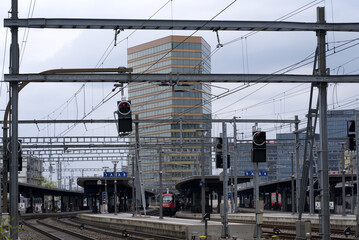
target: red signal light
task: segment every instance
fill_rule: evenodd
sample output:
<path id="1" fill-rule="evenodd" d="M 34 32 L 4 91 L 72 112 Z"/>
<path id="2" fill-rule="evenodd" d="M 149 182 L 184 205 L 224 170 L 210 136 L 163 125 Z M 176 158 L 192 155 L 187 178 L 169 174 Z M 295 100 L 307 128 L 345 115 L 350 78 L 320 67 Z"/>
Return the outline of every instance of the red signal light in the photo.
<path id="1" fill-rule="evenodd" d="M 119 103 L 118 104 L 118 109 L 119 113 L 125 115 L 130 113 L 131 111 L 131 106 L 129 102 L 127 101 L 123 101 Z"/>
<path id="2" fill-rule="evenodd" d="M 264 145 L 266 140 L 266 136 L 265 132 L 255 132 L 253 135 L 253 143 L 258 146 Z"/>

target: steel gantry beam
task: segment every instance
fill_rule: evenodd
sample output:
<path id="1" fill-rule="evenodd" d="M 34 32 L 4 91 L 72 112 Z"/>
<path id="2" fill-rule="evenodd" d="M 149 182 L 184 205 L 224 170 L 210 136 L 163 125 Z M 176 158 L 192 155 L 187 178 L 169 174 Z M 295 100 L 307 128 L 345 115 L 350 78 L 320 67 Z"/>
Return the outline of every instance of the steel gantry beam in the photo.
<path id="1" fill-rule="evenodd" d="M 22 139 L 22 144 L 41 143 L 45 143 L 51 145 L 51 144 L 62 143 L 71 144 L 82 143 L 86 143 L 90 144 L 96 142 L 105 144 L 106 143 L 117 143 L 115 144 L 121 143 L 125 144 L 130 142 L 126 141 L 125 141 L 123 137 L 113 136 L 72 136 L 68 137 L 20 137 L 21 141 Z"/>
<path id="2" fill-rule="evenodd" d="M 73 157 L 63 156 L 59 157 L 59 156 L 49 158 L 48 160 L 44 160 L 44 162 L 55 162 L 60 160 L 65 162 L 84 161 L 115 161 L 113 160 L 121 161 L 128 160 L 128 159 L 127 155 L 122 155 L 118 156 L 81 156 Z"/>
<path id="3" fill-rule="evenodd" d="M 23 153 L 27 155 L 38 155 L 36 154 L 43 155 L 47 155 L 53 157 L 55 156 L 53 155 L 58 155 L 63 156 L 64 154 L 69 155 L 82 154 L 120 154 L 122 153 L 125 154 L 129 152 L 123 149 L 114 148 L 112 149 L 88 149 L 90 148 L 84 149 L 76 149 L 78 148 L 64 150 L 56 149 L 35 149 L 37 148 L 28 149 L 24 148 L 26 149 L 23 149 Z"/>
<path id="4" fill-rule="evenodd" d="M 43 28 L 80 29 L 116 29 L 161 30 L 203 30 L 216 31 L 220 30 L 225 31 L 320 31 L 334 31 L 357 32 L 359 31 L 359 23 L 324 23 L 310 22 L 306 23 L 300 22 L 257 21 L 230 21 L 208 20 L 162 20 L 128 19 L 76 19 L 54 18 L 42 18 L 20 19 L 4 19 L 4 27 Z"/>
<path id="5" fill-rule="evenodd" d="M 226 82 L 231 83 L 306 83 L 318 83 L 322 82 L 329 83 L 359 83 L 359 75 L 335 75 L 331 76 L 327 75 L 323 76 L 317 75 L 304 75 L 270 74 L 137 74 L 128 73 L 124 74 L 19 74 L 13 75 L 5 73 L 4 80 L 8 82 L 44 82 L 48 83 L 53 82 L 115 82 L 123 83 L 140 82 L 149 82 L 163 84 L 193 82 L 200 83 L 222 83 Z"/>
<path id="6" fill-rule="evenodd" d="M 72 120 L 68 120 L 19 120 L 18 123 L 21 124 L 72 124 L 70 123 L 76 124 L 81 123 L 90 124 L 115 123 L 118 121 L 114 119 L 82 119 L 78 120 L 76 119 Z M 228 123 L 232 123 L 234 119 L 190 119 L 176 118 L 174 119 L 148 119 L 140 120 L 133 119 L 132 122 L 134 123 L 138 122 L 139 123 L 175 123 L 184 122 L 182 123 L 191 122 L 203 122 L 220 123 L 224 122 Z M 236 119 L 236 122 L 241 123 L 299 123 L 299 120 L 283 119 L 245 119 L 239 118 L 241 119 Z M 120 137 L 89 137 L 56 137 L 64 140 L 58 140 L 58 142 L 64 142 L 69 140 L 67 139 L 84 139 L 88 138 L 105 139 L 115 139 L 110 141 L 117 141 L 124 138 Z M 39 139 L 42 137 L 25 137 L 23 141 L 28 141 L 25 139 Z M 46 139 L 55 138 L 55 137 L 46 137 L 44 140 L 46 143 Z M 4 123 L 0 120 L 0 124 Z M 0 138 L 0 142 L 2 141 Z"/>
<path id="7" fill-rule="evenodd" d="M 65 168 L 60 171 L 65 172 L 77 172 L 75 171 L 82 172 L 102 172 L 103 170 L 103 168 Z M 51 169 L 47 169 L 49 168 L 45 169 L 44 168 L 44 172 L 51 172 Z M 108 171 L 110 172 L 114 170 L 113 168 L 109 168 Z"/>

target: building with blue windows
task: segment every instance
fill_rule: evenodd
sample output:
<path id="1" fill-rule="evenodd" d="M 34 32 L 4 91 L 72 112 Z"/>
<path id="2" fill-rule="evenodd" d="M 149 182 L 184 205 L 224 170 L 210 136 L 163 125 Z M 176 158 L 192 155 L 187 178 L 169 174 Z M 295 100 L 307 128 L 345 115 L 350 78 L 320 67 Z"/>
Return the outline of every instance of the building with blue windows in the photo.
<path id="1" fill-rule="evenodd" d="M 328 158 L 329 174 L 337 174 L 341 173 L 341 163 L 345 156 L 345 168 L 347 169 L 351 166 L 353 166 L 352 162 L 354 158 L 354 153 L 348 151 L 347 122 L 354 119 L 356 110 L 351 109 L 349 110 L 332 110 L 327 112 L 328 140 Z M 267 162 L 263 163 L 259 163 L 259 170 L 263 170 L 268 171 L 268 176 L 260 178 L 261 182 L 266 182 L 289 178 L 291 175 L 291 152 L 295 152 L 295 134 L 291 133 L 282 133 L 276 135 L 276 139 L 268 140 L 267 145 Z M 251 155 L 252 143 L 248 141 L 238 144 L 239 160 L 238 164 L 239 174 L 244 175 L 245 171 L 249 171 L 253 170 L 253 164 L 251 161 Z M 320 138 L 319 134 L 315 134 L 315 139 L 313 153 L 313 170 L 315 175 L 320 164 L 319 153 L 319 144 Z M 303 162 L 305 138 L 305 133 L 299 134 L 300 149 L 300 157 L 299 161 L 300 173 Z M 294 154 L 294 173 L 296 172 L 296 160 Z"/>

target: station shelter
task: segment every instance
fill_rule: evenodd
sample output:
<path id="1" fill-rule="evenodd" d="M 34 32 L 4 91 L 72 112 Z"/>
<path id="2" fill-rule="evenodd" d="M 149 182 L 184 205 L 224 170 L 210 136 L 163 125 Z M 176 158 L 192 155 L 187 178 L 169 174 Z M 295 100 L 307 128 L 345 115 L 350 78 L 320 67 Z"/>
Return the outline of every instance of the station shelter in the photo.
<path id="1" fill-rule="evenodd" d="M 184 179 L 177 182 L 175 186 L 179 193 L 179 198 L 182 203 L 180 203 L 182 210 L 189 211 L 194 213 L 198 213 L 202 212 L 201 203 L 201 187 L 202 185 L 201 176 L 196 175 Z M 223 181 L 219 175 L 206 175 L 204 184 L 205 184 L 205 204 L 206 212 L 211 213 L 216 212 L 220 212 L 220 205 L 222 201 L 223 197 Z M 233 183 L 234 181 L 233 177 L 229 177 L 228 183 L 229 201 L 233 195 L 234 187 Z M 237 184 L 248 182 L 252 179 L 252 176 L 237 176 Z"/>
<path id="2" fill-rule="evenodd" d="M 111 213 L 115 211 L 115 181 L 116 179 L 117 202 L 117 206 L 118 212 L 124 212 L 131 211 L 132 205 L 132 177 L 124 177 L 92 177 L 78 178 L 77 182 L 79 186 L 84 187 L 84 194 L 88 204 L 93 213 L 103 212 L 107 212 Z M 154 194 L 145 190 L 145 199 L 153 198 Z M 148 207 L 148 200 L 146 204 Z M 106 197 L 107 199 L 107 206 L 106 203 Z"/>
<path id="3" fill-rule="evenodd" d="M 296 189 L 294 189 L 294 195 L 292 198 L 291 182 L 291 178 L 265 183 L 259 185 L 259 193 L 260 199 L 264 201 L 264 210 L 273 210 L 278 211 L 291 212 L 292 204 L 296 204 Z M 342 174 L 329 174 L 329 191 L 330 195 L 329 197 L 331 213 L 342 213 L 343 202 L 342 191 Z M 356 175 L 352 174 L 345 174 L 345 186 L 346 198 L 345 207 L 348 211 L 356 206 L 356 193 L 357 195 L 356 186 L 357 182 L 356 179 Z M 246 208 L 254 208 L 253 186 L 249 187 L 242 188 L 238 191 L 239 201 L 239 207 Z M 315 212 L 319 213 L 320 209 L 320 194 L 318 177 L 314 175 L 314 194 Z M 306 193 L 306 199 L 304 211 L 309 212 L 309 186 Z M 294 186 L 296 186 L 296 179 L 294 179 Z"/>
<path id="4" fill-rule="evenodd" d="M 20 213 L 38 213 L 59 212 L 63 212 L 84 210 L 88 207 L 84 205 L 84 193 L 79 191 L 66 190 L 62 189 L 45 187 L 32 184 L 24 183 L 19 183 L 19 209 Z"/>

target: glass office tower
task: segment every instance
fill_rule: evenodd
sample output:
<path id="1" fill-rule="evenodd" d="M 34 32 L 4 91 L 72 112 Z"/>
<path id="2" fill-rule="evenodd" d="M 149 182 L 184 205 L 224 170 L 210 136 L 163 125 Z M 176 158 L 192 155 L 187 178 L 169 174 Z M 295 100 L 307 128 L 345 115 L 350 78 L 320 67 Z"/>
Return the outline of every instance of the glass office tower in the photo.
<path id="1" fill-rule="evenodd" d="M 134 73 L 171 73 L 172 85 L 163 86 L 153 83 L 135 83 L 129 84 L 128 93 L 133 109 L 133 116 L 137 114 L 140 120 L 152 119 L 164 121 L 159 122 L 145 123 L 139 125 L 139 131 L 142 143 L 158 143 L 156 148 L 141 148 L 140 155 L 142 162 L 143 179 L 147 190 L 158 190 L 159 172 L 159 146 L 165 142 L 162 156 L 163 164 L 163 179 L 164 187 L 174 191 L 175 182 L 185 177 L 200 174 L 200 145 L 190 146 L 185 144 L 190 138 L 200 142 L 199 130 L 207 130 L 207 136 L 203 141 L 209 141 L 211 123 L 198 121 L 198 119 L 211 119 L 211 84 L 181 83 L 176 81 L 176 74 L 195 74 L 210 73 L 211 69 L 210 58 L 210 47 L 202 37 L 169 36 L 160 39 L 142 44 L 128 49 L 128 67 L 132 67 Z M 211 164 L 210 151 L 206 149 L 205 168 L 205 174 L 211 174 Z M 194 122 L 181 122 L 190 119 Z M 176 123 L 170 122 L 177 119 Z"/>

